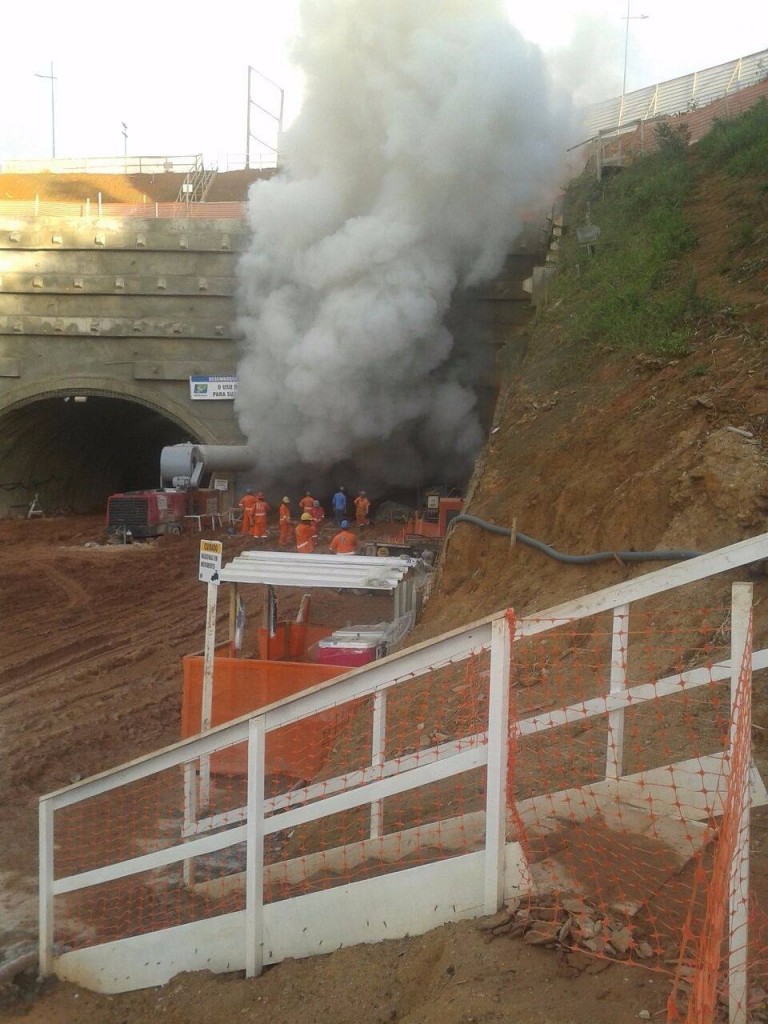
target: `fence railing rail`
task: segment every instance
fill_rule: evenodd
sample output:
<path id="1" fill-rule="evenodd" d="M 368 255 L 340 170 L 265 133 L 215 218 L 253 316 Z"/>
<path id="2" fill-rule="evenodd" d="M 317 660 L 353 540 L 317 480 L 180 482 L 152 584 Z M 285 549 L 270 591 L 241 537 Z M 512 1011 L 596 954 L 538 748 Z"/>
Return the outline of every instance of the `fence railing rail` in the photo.
<path id="1" fill-rule="evenodd" d="M 647 704 L 677 698 L 693 688 L 732 679 L 739 650 L 728 660 L 629 685 L 626 670 L 626 641 L 632 604 L 712 576 L 768 559 L 768 533 L 517 620 L 504 611 L 369 665 L 198 736 L 40 799 L 40 970 L 86 980 L 109 975 L 114 957 L 132 959 L 134 975 L 125 987 L 154 984 L 180 969 L 195 969 L 195 955 L 182 953 L 187 940 L 197 953 L 202 932 L 189 933 L 189 924 L 174 929 L 174 963 L 142 973 L 139 961 L 148 959 L 131 938 L 56 955 L 54 944 L 54 899 L 181 863 L 186 883 L 194 885 L 193 859 L 246 846 L 243 868 L 231 867 L 218 886 L 242 885 L 245 909 L 225 919 L 245 956 L 227 953 L 226 960 L 255 975 L 269 958 L 292 955 L 276 936 L 277 921 L 290 933 L 291 911 L 276 918 L 264 898 L 265 879 L 294 878 L 299 864 L 305 871 L 328 862 L 329 851 L 271 865 L 264 859 L 267 838 L 361 809 L 368 823 L 348 860 L 358 864 L 371 850 L 382 851 L 413 833 L 405 823 L 399 833 L 383 832 L 383 802 L 483 768 L 485 776 L 484 810 L 475 809 L 459 824 L 451 804 L 440 820 L 417 827 L 423 843 L 443 832 L 474 836 L 480 847 L 469 847 L 458 859 L 479 873 L 463 876 L 464 903 L 452 909 L 457 916 L 495 912 L 506 895 L 530 890 L 531 882 L 520 842 L 508 842 L 510 803 L 508 763 L 510 744 L 601 715 L 607 724 L 600 785 L 639 786 L 636 775 L 626 775 L 623 754 L 624 716 Z M 54 872 L 58 814 L 175 768 L 183 768 L 184 807 L 176 839 L 161 848 L 64 873 Z M 608 693 L 510 720 L 510 674 L 517 646 L 605 612 L 612 615 Z M 386 756 L 389 700 L 407 686 L 480 656 L 488 659 L 487 680 L 483 683 L 485 728 L 436 740 L 415 752 Z M 370 722 L 367 766 L 270 796 L 265 792 L 265 756 L 270 734 L 310 717 L 355 705 Z M 247 742 L 246 801 L 232 799 L 222 814 L 198 805 L 198 772 L 203 760 Z M 712 776 L 714 789 L 694 794 L 694 818 L 719 813 L 723 795 L 716 773 L 726 770 L 727 756 L 718 753 L 693 764 L 696 779 Z M 357 925 L 353 907 L 345 919 L 351 933 L 375 937 L 363 908 Z M 751 587 L 740 583 L 734 593 L 742 623 L 749 610 Z M 749 652 L 754 669 L 768 668 L 768 651 Z M 541 797 L 519 801 L 515 814 L 525 816 Z M 465 868 L 428 865 L 435 877 Z M 315 911 L 328 927 L 330 903 Z M 317 949 L 302 933 L 299 950 Z M 662 766 L 662 774 L 675 776 L 675 764 Z M 451 919 L 451 911 L 441 905 L 441 920 Z M 100 964 L 88 974 L 89 956 Z M 455 889 L 457 876 L 443 882 Z M 211 924 L 200 922 L 208 938 Z"/>

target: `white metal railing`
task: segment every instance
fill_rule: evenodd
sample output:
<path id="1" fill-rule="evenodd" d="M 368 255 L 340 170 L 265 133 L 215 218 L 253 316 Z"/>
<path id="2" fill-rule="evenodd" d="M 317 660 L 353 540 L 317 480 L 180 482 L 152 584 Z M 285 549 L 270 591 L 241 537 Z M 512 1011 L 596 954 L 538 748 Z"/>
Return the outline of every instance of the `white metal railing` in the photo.
<path id="1" fill-rule="evenodd" d="M 707 104 L 727 94 L 766 79 L 768 75 L 768 49 L 729 62 L 637 90 L 590 106 L 583 120 L 588 133 L 593 136 L 602 131 L 613 130 L 634 121 L 674 114 Z"/>
<path id="2" fill-rule="evenodd" d="M 516 621 L 513 635 L 504 612 L 399 653 L 195 738 L 40 799 L 40 961 L 43 974 L 54 969 L 54 897 L 246 843 L 245 912 L 238 929 L 246 948 L 242 966 L 253 976 L 264 964 L 264 838 L 270 834 L 355 807 L 369 806 L 370 840 L 381 836 L 381 803 L 386 797 L 486 766 L 485 809 L 477 820 L 482 843 L 482 898 L 474 913 L 495 912 L 510 884 L 506 828 L 510 666 L 511 643 L 605 612 L 614 613 L 609 694 L 516 722 L 515 734 L 521 736 L 597 715 L 607 715 L 609 724 L 605 764 L 605 780 L 621 776 L 623 713 L 628 708 L 718 679 L 733 678 L 736 655 L 728 662 L 627 688 L 624 668 L 627 620 L 631 603 L 768 558 L 767 533 Z M 170 847 L 64 877 L 54 878 L 55 815 L 58 811 L 177 766 L 184 766 L 185 806 L 180 841 Z M 384 759 L 388 693 L 395 687 L 484 651 L 491 652 L 486 731 L 393 760 Z M 269 799 L 264 794 L 266 736 L 272 731 L 362 698 L 373 697 L 371 762 L 361 771 Z M 198 818 L 194 777 L 197 764 L 217 751 L 245 741 L 249 745 L 246 805 L 228 810 L 225 820 L 214 815 Z M 751 598 L 751 585 L 741 585 L 739 618 L 732 627 L 741 637 Z M 192 953 L 188 959 L 174 960 L 174 971 L 197 968 Z M 58 973 L 68 959 L 91 953 L 89 949 L 65 954 L 55 962 Z M 768 666 L 768 651 L 755 654 L 755 669 Z M 524 863 L 513 882 L 526 887 Z M 141 984 L 155 984 L 165 975 L 149 974 Z M 703 815 L 719 812 L 708 805 Z M 226 823 L 225 832 L 210 834 Z"/>
<path id="3" fill-rule="evenodd" d="M 0 174 L 72 173 L 135 174 L 187 173 L 204 155 L 197 155 L 86 157 L 25 159 L 9 159 L 0 161 Z M 223 172 L 246 169 L 246 155 L 242 153 L 222 153 L 207 161 Z M 254 170 L 269 170 L 278 167 L 275 152 L 251 152 L 248 166 Z"/>
<path id="4" fill-rule="evenodd" d="M 198 155 L 132 156 L 53 158 L 46 158 L 31 160 L 10 159 L 0 162 L 0 173 L 32 174 L 47 172 L 51 173 L 134 174 L 187 173 L 202 158 Z"/>

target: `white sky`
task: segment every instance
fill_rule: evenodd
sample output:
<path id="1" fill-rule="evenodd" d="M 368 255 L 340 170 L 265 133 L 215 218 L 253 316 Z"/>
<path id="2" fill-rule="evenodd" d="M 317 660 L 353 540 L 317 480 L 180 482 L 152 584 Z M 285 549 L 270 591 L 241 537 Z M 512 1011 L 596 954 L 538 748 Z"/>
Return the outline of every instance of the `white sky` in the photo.
<path id="1" fill-rule="evenodd" d="M 129 155 L 184 155 L 202 152 L 226 170 L 228 153 L 237 167 L 245 151 L 248 64 L 284 87 L 286 120 L 295 115 L 301 96 L 300 79 L 291 66 L 287 47 L 296 23 L 299 0 L 216 0 L 212 3 L 137 0 L 118 9 L 103 0 L 38 0 L 3 11 L 3 53 L 0 63 L 0 160 L 50 157 L 52 146 L 50 81 L 34 76 L 54 72 L 56 156 L 114 156 L 123 154 L 122 123 L 127 122 Z M 768 48 L 768 4 L 763 0 L 631 0 L 626 74 L 628 91 Z M 505 0 L 510 19 L 526 37 L 549 51 L 567 46 L 582 17 L 592 17 L 593 53 L 583 61 L 593 81 L 593 100 L 620 95 L 623 75 L 627 0 Z M 277 96 L 253 79 L 253 99 L 271 108 Z M 254 112 L 253 131 L 266 137 L 272 123 Z M 251 142 L 252 155 L 261 147 Z"/>

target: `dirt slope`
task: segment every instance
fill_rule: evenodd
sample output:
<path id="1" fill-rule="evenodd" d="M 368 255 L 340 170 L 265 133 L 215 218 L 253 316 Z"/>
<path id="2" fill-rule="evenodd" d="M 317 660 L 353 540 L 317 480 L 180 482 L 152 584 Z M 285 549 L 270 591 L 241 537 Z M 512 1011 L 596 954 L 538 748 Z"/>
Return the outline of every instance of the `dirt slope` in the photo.
<path id="1" fill-rule="evenodd" d="M 693 255 L 700 285 L 718 297 L 715 311 L 697 325 L 690 356 L 679 360 L 651 359 L 566 345 L 556 322 L 534 338 L 502 393 L 495 428 L 480 461 L 469 511 L 500 524 L 511 525 L 566 552 L 667 547 L 707 550 L 768 530 L 768 480 L 765 444 L 768 421 L 768 249 L 738 248 L 736 227 L 748 212 L 759 234 L 766 232 L 766 200 L 761 181 L 728 182 L 709 180 L 690 204 L 700 244 Z M 0 862 L 4 885 L 3 917 L 21 930 L 5 936 L 6 943 L 34 929 L 35 795 L 178 738 L 179 657 L 199 645 L 204 596 L 195 579 L 197 536 L 139 549 L 85 548 L 100 533 L 98 520 L 66 520 L 0 523 L 3 587 L 0 710 L 7 767 L 0 809 Z M 6 1004 L 9 1016 L 22 1012 L 31 1024 L 91 1024 L 235 1020 L 310 1023 L 397 1020 L 425 1024 L 467 1021 L 630 1022 L 642 1008 L 655 1016 L 664 1007 L 663 983 L 642 971 L 627 971 L 622 965 L 571 979 L 553 954 L 501 939 L 488 945 L 470 922 L 413 939 L 282 964 L 255 981 L 199 975 L 179 977 L 160 990 L 105 999 L 59 984 Z M 440 590 L 428 604 L 419 639 L 503 607 L 531 611 L 653 569 L 653 565 L 563 567 L 524 547 L 462 524 L 450 542 Z M 765 644 L 768 581 L 756 578 L 757 640 Z M 755 876 L 766 877 L 766 859 L 755 858 Z M 757 721 L 767 705 L 758 683 Z"/>

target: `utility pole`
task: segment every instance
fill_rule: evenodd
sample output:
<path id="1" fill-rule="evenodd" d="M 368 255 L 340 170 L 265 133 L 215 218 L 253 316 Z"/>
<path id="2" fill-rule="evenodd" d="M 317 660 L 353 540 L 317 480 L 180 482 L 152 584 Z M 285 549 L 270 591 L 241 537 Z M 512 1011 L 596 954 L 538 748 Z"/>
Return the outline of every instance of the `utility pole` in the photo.
<path id="1" fill-rule="evenodd" d="M 623 67 L 623 78 L 619 117 L 619 126 L 621 126 L 624 117 L 624 113 L 626 90 L 627 70 L 629 27 L 631 20 L 646 20 L 649 16 L 644 14 L 633 16 L 631 13 L 631 0 L 627 0 L 627 12 L 624 18 L 626 23 L 625 32 L 624 62 Z"/>
<path id="2" fill-rule="evenodd" d="M 35 73 L 35 77 L 49 79 L 51 84 L 51 126 L 52 148 L 52 159 L 56 157 L 55 130 L 55 88 L 54 84 L 56 80 L 54 73 L 54 66 L 51 60 L 50 67 L 50 74 L 45 74 Z"/>
<path id="3" fill-rule="evenodd" d="M 265 114 L 277 122 L 277 141 L 279 146 L 279 138 L 282 130 L 284 107 L 284 89 L 279 86 L 253 67 L 248 66 L 248 91 L 247 114 L 247 132 L 245 166 L 246 170 L 250 168 L 250 144 L 252 138 L 274 152 L 277 158 L 278 148 L 254 136 L 251 130 L 251 107 L 255 106 Z M 252 98 L 252 77 L 255 74 L 279 91 L 279 112 L 276 114 L 257 103 Z"/>
<path id="4" fill-rule="evenodd" d="M 626 21 L 623 73 L 622 98 L 626 95 L 627 64 L 628 52 L 629 26 L 630 20 L 646 20 L 649 16 L 644 14 L 632 16 L 630 12 L 631 4 L 631 0 L 627 0 L 627 12 L 624 20 Z"/>

